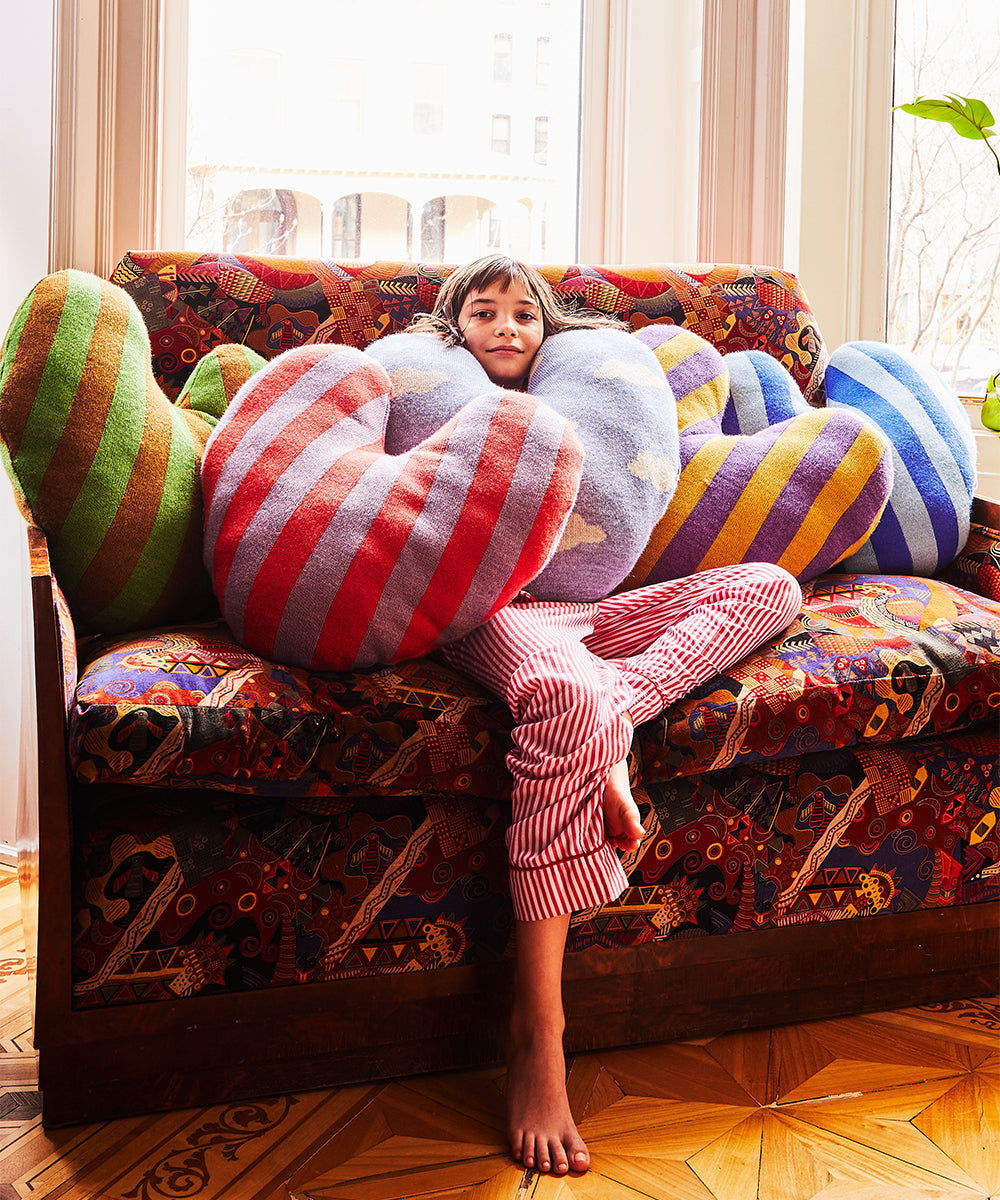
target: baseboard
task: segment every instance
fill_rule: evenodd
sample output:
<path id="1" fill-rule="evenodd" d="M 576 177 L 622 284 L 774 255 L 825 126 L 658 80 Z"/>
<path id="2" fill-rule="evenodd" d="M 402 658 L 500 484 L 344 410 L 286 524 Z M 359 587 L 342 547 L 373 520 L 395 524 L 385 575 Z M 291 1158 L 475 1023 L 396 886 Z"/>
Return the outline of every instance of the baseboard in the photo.
<path id="1" fill-rule="evenodd" d="M 18 853 L 16 848 L 6 844 L 0 843 L 0 866 L 6 866 L 16 868 L 18 861 Z"/>

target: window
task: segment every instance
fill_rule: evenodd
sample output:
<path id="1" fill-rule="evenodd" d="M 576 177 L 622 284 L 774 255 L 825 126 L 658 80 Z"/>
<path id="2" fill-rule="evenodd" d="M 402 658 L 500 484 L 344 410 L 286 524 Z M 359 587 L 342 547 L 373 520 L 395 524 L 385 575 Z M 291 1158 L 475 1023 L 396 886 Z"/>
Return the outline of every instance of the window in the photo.
<path id="1" fill-rule="evenodd" d="M 359 135 L 362 129 L 362 62 L 354 59 L 334 59 L 329 62 L 326 78 L 327 100 L 327 109 L 329 116 L 328 128 L 335 129 L 340 136 Z"/>
<path id="2" fill-rule="evenodd" d="M 713 197 L 711 177 L 698 186 L 701 111 L 714 105 L 720 126 L 746 120 L 748 94 L 777 131 L 784 115 L 768 104 L 784 76 L 760 92 L 761 73 L 734 100 L 724 88 L 731 71 L 703 84 L 702 64 L 734 22 L 727 17 L 736 0 L 570 0 L 462 7 L 462 18 L 441 37 L 442 0 L 386 0 L 378 7 L 300 0 L 293 25 L 274 22 L 271 0 L 143 0 L 133 5 L 103 4 L 110 17 L 93 36 L 79 14 L 98 0 L 55 0 L 63 31 L 56 43 L 52 267 L 73 266 L 106 274 L 129 246 L 198 247 L 187 200 L 202 191 L 221 216 L 230 197 L 255 188 L 313 196 L 320 206 L 324 256 L 351 234 L 352 220 L 338 210 L 343 234 L 335 234 L 334 209 L 340 198 L 378 193 L 394 195 L 413 215 L 414 253 L 419 253 L 419 214 L 436 195 L 483 195 L 504 214 L 527 213 L 531 261 L 699 261 L 699 218 Z M 536 47 L 547 37 L 550 84 L 541 107 L 535 87 L 511 87 L 500 104 L 491 85 L 495 35 L 509 38 L 515 9 L 519 38 Z M 414 137 L 410 112 L 398 120 L 399 79 L 412 79 L 413 65 L 446 60 L 445 137 Z M 218 175 L 233 145 L 218 135 L 218 117 L 238 110 L 247 136 L 270 124 L 271 134 L 233 187 Z M 279 82 L 295 89 L 281 102 L 262 72 L 237 96 L 219 75 L 219 48 L 269 55 Z M 496 109 L 511 117 L 509 155 L 494 154 L 483 132 Z M 549 118 L 548 165 L 534 163 L 531 128 L 539 106 Z M 760 175 L 781 176 L 778 138 L 754 154 Z M 108 108 L 115 78 L 141 81 L 132 104 Z M 739 12 L 759 16 L 805 0 L 738 0 Z M 755 60 L 757 35 L 736 38 L 731 54 L 737 64 Z M 853 0 L 852 5 L 816 5 L 820 11 L 887 9 L 886 0 Z M 189 153 L 199 140 L 213 140 L 217 152 L 196 162 Z M 862 29 L 837 60 L 848 62 L 866 35 Z M 501 230 L 524 229 L 524 216 L 500 218 Z M 346 64 L 340 85 L 330 73 L 331 55 Z M 412 91 L 406 105 L 442 100 Z M 730 194 L 730 180 L 719 175 L 715 194 Z M 331 119 L 331 89 L 344 118 Z M 119 115 L 117 123 L 99 121 L 101 111 Z M 809 75 L 830 82 L 822 64 Z M 659 139 L 669 134 L 669 153 L 660 152 Z M 649 120 L 656 113 L 669 112 L 670 122 Z M 298 237 L 303 233 L 302 205 L 298 202 Z M 94 222 L 95 196 L 103 219 Z M 838 239 L 826 236 L 828 254 Z"/>
<path id="3" fill-rule="evenodd" d="M 509 114 L 493 114 L 491 125 L 491 149 L 495 154 L 511 155 L 511 119 Z"/>
<path id="4" fill-rule="evenodd" d="M 983 396 L 987 377 L 1000 367 L 1000 289 L 1000 188 L 995 163 L 982 142 L 960 138 L 946 125 L 894 112 L 887 323 L 887 338 L 932 362 L 958 393 Z M 1000 8 L 983 0 L 911 0 L 897 7 L 894 98 L 897 105 L 921 96 L 953 92 L 986 100 L 995 111 L 1000 94 Z"/>
<path id="5" fill-rule="evenodd" d="M 500 238 L 516 238 L 521 255 L 537 261 L 545 251 L 572 262 L 578 257 L 579 127 L 582 0 L 556 0 L 546 9 L 518 3 L 519 33 L 528 46 L 546 40 L 552 85 L 544 105 L 559 125 L 530 139 L 537 106 L 533 87 L 510 89 L 514 71 L 510 13 L 493 4 L 463 11 L 442 47 L 442 0 L 384 0 L 379 9 L 302 0 L 296 24 L 308 23 L 309 38 L 274 25 L 270 0 L 161 0 L 170 43 L 164 50 L 166 78 L 188 89 L 164 96 L 164 115 L 188 112 L 188 123 L 167 119 L 165 155 L 178 165 L 162 169 L 166 186 L 184 179 L 184 194 L 164 199 L 163 224 L 177 230 L 166 240 L 199 249 L 217 248 L 229 234 L 246 242 L 246 213 L 237 218 L 230 201 L 249 193 L 311 195 L 319 206 L 316 236 L 305 237 L 301 203 L 297 211 L 298 254 L 307 243 L 323 256 L 367 259 L 378 256 L 453 261 L 467 249 L 489 244 L 487 210 L 496 209 Z M 239 87 L 221 80 L 215 65 L 221 44 L 231 56 L 247 56 Z M 235 164 L 231 159 L 237 128 L 245 152 Z M 291 245 L 268 226 L 267 245 Z M 350 55 L 330 53 L 330 47 L 351 47 Z M 227 123 L 228 137 L 219 135 L 221 113 Z M 184 75 L 169 65 L 184 62 Z"/>
<path id="6" fill-rule="evenodd" d="M 536 86 L 540 88 L 547 88 L 550 83 L 550 40 L 548 36 L 536 38 Z"/>
<path id="7" fill-rule="evenodd" d="M 513 73 L 512 35 L 505 33 L 494 34 L 493 43 L 493 83 L 508 84 L 512 81 Z"/>
<path id="8" fill-rule="evenodd" d="M 413 133 L 421 135 L 439 135 L 445 132 L 445 84 L 448 74 L 447 64 L 418 64 L 414 71 L 415 87 L 415 96 L 413 114 Z"/>
<path id="9" fill-rule="evenodd" d="M 547 115 L 535 116 L 534 125 L 534 161 L 540 165 L 548 164 L 549 119 Z"/>

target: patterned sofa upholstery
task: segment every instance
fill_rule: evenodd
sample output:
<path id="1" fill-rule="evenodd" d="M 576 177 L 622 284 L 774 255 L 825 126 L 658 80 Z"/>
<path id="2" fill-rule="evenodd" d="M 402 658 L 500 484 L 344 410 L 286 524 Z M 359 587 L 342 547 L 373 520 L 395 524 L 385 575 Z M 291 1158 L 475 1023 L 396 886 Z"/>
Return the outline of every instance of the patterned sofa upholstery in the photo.
<path id="1" fill-rule="evenodd" d="M 36 1036 L 47 1119 L 53 1123 L 494 1060 L 500 1052 L 512 930 L 504 841 L 510 718 L 504 705 L 433 657 L 366 671 L 316 674 L 260 659 L 236 643 L 221 620 L 78 640 L 39 532 L 32 530 L 41 751 L 39 974 Z M 573 915 L 565 973 L 570 1050 L 986 992 L 994 985 L 1000 849 L 996 722 L 1000 695 L 1000 511 L 977 500 L 967 547 L 939 578 L 827 574 L 805 585 L 802 615 L 783 636 L 637 730 L 630 766 L 650 833 L 626 864 L 630 887 L 616 903 Z M 130 253 L 113 275 L 144 313 L 158 382 L 173 398 L 200 357 L 224 341 L 242 342 L 266 357 L 313 340 L 366 344 L 430 307 L 442 269 L 409 263 L 339 264 L 215 255 Z M 786 365 L 811 403 L 821 404 L 826 351 L 805 297 L 791 275 L 759 267 L 550 268 L 547 276 L 567 299 L 644 323 L 682 322 L 726 351 L 762 348 Z"/>

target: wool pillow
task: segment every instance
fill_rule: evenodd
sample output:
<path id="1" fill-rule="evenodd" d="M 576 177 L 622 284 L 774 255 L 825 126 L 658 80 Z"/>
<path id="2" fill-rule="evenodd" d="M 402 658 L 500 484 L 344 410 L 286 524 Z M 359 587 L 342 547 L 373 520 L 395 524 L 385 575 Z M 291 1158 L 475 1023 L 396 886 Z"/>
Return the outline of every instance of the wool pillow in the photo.
<path id="1" fill-rule="evenodd" d="M 566 420 L 531 396 L 496 391 L 473 401 L 414 448 L 398 455 L 385 453 L 384 436 L 391 387 L 384 369 L 367 354 L 346 346 L 305 346 L 279 356 L 240 390 L 209 440 L 202 467 L 206 512 L 204 555 L 225 617 L 236 638 L 260 655 L 312 669 L 349 669 L 420 656 L 483 623 L 536 575 L 557 543 L 579 486 L 583 453 Z"/>
<path id="2" fill-rule="evenodd" d="M 868 537 L 885 505 L 891 483 L 891 461 L 886 437 L 855 413 L 811 409 L 779 363 L 769 355 L 739 351 L 724 357 L 700 337 L 679 327 L 652 324 L 634 335 L 654 351 L 676 396 L 682 469 L 676 492 L 624 586 L 633 587 L 713 567 L 749 561 L 768 561 L 782 566 L 803 581 L 829 569 Z"/>
<path id="3" fill-rule="evenodd" d="M 851 342 L 835 350 L 824 378 L 829 408 L 863 414 L 889 435 L 894 467 L 894 481 L 886 510 L 869 540 L 840 566 L 843 571 L 931 576 L 958 556 L 969 534 L 971 506 L 976 482 L 976 447 L 970 419 L 957 398 L 934 369 L 906 350 L 874 342 Z"/>
<path id="4" fill-rule="evenodd" d="M 627 575 L 664 512 L 675 487 L 679 468 L 676 413 L 671 391 L 653 354 L 630 334 L 614 328 L 570 329 L 546 338 L 534 359 L 528 386 L 531 394 L 570 420 L 586 452 L 578 496 L 556 554 L 529 586 L 538 599 L 594 600 L 609 594 Z M 475 397 L 497 391 L 476 359 L 464 347 L 447 347 L 435 337 L 404 333 L 377 340 L 367 351 L 386 367 L 394 386 L 386 436 L 387 448 L 396 453 L 414 446 Z"/>
<path id="5" fill-rule="evenodd" d="M 5 340 L 0 365 L 0 424 L 5 464 L 26 517 L 45 531 L 56 571 L 81 632 L 118 632 L 156 624 L 200 618 L 217 611 L 201 558 L 201 509 L 198 463 L 215 416 L 170 404 L 153 378 L 147 329 L 133 300 L 122 289 L 87 273 L 69 269 L 46 277 L 30 293 L 15 316 Z M 219 366 L 218 383 L 225 390 L 239 365 L 235 358 Z"/>

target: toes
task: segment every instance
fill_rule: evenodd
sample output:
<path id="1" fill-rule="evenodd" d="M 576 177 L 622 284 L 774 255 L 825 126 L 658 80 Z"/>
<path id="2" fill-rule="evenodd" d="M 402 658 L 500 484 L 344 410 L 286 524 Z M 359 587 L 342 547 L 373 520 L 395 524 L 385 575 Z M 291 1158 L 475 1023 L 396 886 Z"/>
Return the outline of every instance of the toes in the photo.
<path id="1" fill-rule="evenodd" d="M 568 1170 L 568 1161 L 566 1152 L 561 1142 L 552 1141 L 549 1146 L 554 1173 L 563 1174 Z"/>

